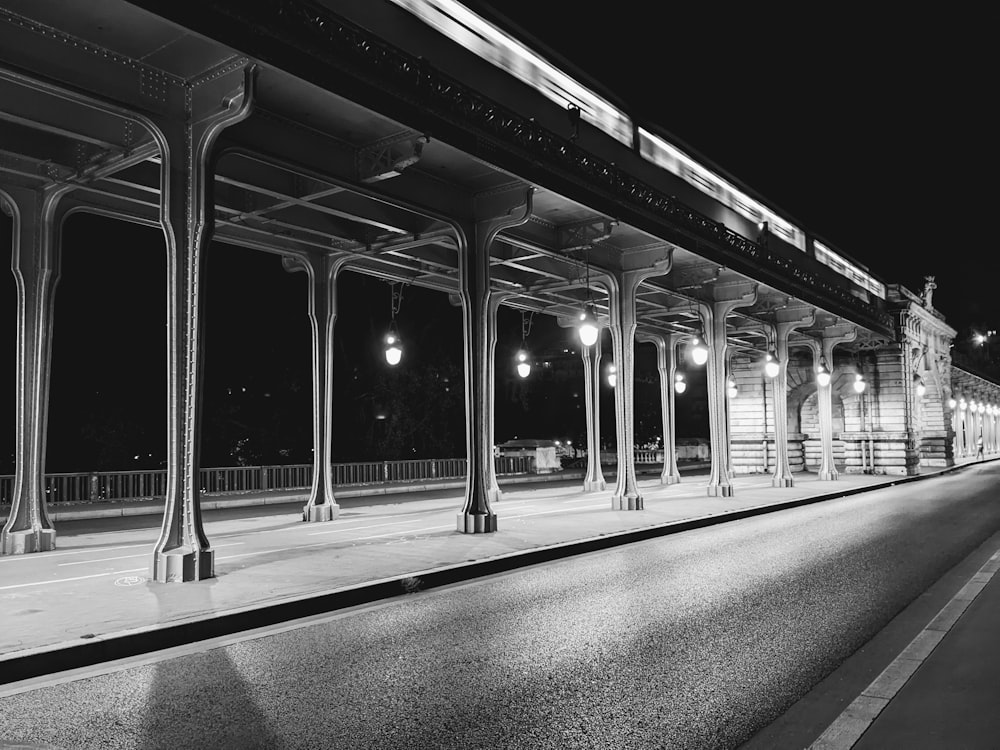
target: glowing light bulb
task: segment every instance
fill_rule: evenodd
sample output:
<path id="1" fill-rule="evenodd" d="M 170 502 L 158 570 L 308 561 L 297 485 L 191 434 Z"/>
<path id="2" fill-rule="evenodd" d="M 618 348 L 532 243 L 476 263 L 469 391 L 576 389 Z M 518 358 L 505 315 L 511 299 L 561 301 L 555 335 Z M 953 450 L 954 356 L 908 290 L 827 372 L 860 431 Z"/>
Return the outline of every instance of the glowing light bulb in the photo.
<path id="1" fill-rule="evenodd" d="M 402 351 L 401 345 L 399 339 L 396 335 L 388 333 L 385 338 L 386 347 L 385 352 L 385 356 L 387 363 L 391 366 L 395 366 L 401 361 Z"/>
<path id="2" fill-rule="evenodd" d="M 770 378 L 777 377 L 780 371 L 780 365 L 774 353 L 768 352 L 765 358 L 765 364 L 764 368 L 766 376 Z"/>
<path id="3" fill-rule="evenodd" d="M 730 398 L 734 398 L 737 396 L 738 392 L 737 386 L 735 380 L 730 376 L 727 380 L 727 394 Z"/>
<path id="4" fill-rule="evenodd" d="M 948 399 L 948 407 L 953 410 L 955 409 L 957 405 L 957 401 L 953 398 Z"/>
<path id="5" fill-rule="evenodd" d="M 518 351 L 516 358 L 517 358 L 517 369 L 518 375 L 522 378 L 526 378 L 530 375 L 531 367 L 530 363 L 527 361 L 528 357 L 527 353 L 523 349 Z"/>
<path id="6" fill-rule="evenodd" d="M 585 346 L 591 346 L 595 344 L 598 338 L 599 330 L 592 314 L 589 310 L 580 314 L 578 332 L 581 342 Z"/>
<path id="7" fill-rule="evenodd" d="M 825 387 L 829 385 L 831 381 L 831 374 L 827 368 L 823 363 L 820 363 L 817 368 L 817 373 L 816 378 L 817 384 L 821 387 Z"/>
<path id="8" fill-rule="evenodd" d="M 674 387 L 676 394 L 683 394 L 686 390 L 687 385 L 685 381 L 684 375 L 681 373 L 677 373 L 675 377 Z"/>
<path id="9" fill-rule="evenodd" d="M 866 387 L 866 383 L 862 374 L 857 372 L 853 386 L 855 392 L 859 394 L 863 393 Z"/>
<path id="10" fill-rule="evenodd" d="M 707 362 L 708 356 L 708 348 L 698 336 L 692 338 L 690 345 L 690 349 L 693 362 L 697 365 L 703 365 Z"/>
<path id="11" fill-rule="evenodd" d="M 615 388 L 617 383 L 617 369 L 615 363 L 609 363 L 607 370 L 607 381 L 610 387 Z"/>

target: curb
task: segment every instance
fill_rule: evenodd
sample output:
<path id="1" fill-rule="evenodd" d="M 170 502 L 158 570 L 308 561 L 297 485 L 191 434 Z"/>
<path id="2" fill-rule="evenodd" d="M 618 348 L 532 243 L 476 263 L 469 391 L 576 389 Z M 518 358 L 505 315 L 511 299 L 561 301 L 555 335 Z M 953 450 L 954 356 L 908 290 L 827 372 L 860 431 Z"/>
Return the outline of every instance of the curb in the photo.
<path id="1" fill-rule="evenodd" d="M 924 474 L 899 478 L 876 485 L 848 489 L 712 515 L 670 522 L 511 553 L 483 560 L 446 566 L 349 586 L 322 593 L 290 598 L 174 623 L 105 634 L 85 643 L 57 644 L 18 654 L 0 656 L 0 685 L 62 672 L 270 626 L 287 621 L 331 613 L 339 610 L 591 552 L 601 551 L 637 542 L 881 489 L 955 472 L 972 463 Z"/>

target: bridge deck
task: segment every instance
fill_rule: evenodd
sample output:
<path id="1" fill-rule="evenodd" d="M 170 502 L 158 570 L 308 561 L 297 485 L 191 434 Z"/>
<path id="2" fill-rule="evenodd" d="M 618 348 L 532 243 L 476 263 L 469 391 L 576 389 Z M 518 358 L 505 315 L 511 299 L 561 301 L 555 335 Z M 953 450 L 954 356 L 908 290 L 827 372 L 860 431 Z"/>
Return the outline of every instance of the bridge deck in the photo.
<path id="1" fill-rule="evenodd" d="M 229 634 L 293 616 L 384 598 L 407 590 L 407 579 L 420 578 L 426 587 L 571 554 L 614 544 L 607 537 L 620 534 L 623 541 L 661 534 L 685 522 L 705 525 L 775 509 L 797 501 L 833 497 L 921 477 L 845 475 L 838 482 L 820 482 L 811 474 L 797 474 L 795 488 L 771 488 L 770 477 L 760 475 L 736 477 L 734 498 L 706 498 L 703 476 L 687 477 L 681 485 L 661 486 L 655 478 L 641 481 L 647 509 L 639 512 L 611 512 L 609 493 L 581 493 L 576 482 L 508 491 L 497 505 L 501 532 L 483 537 L 458 534 L 455 529 L 456 500 L 443 491 L 400 502 L 358 502 L 345 507 L 337 523 L 302 524 L 299 512 L 216 521 L 207 513 L 206 529 L 216 552 L 216 578 L 186 586 L 158 586 L 147 583 L 150 553 L 157 529 L 151 528 L 62 535 L 56 552 L 0 559 L 0 594 L 7 599 L 20 627 L 0 633 L 0 663 L 5 682 L 62 669 L 79 657 L 85 664 L 127 655 L 124 636 L 150 630 L 156 636 L 134 653 L 171 644 L 170 628 L 188 623 L 187 639 Z M 320 609 L 308 599 L 333 594 Z M 71 655 L 65 650 L 82 646 L 95 652 Z M 278 618 L 274 606 L 287 604 Z"/>

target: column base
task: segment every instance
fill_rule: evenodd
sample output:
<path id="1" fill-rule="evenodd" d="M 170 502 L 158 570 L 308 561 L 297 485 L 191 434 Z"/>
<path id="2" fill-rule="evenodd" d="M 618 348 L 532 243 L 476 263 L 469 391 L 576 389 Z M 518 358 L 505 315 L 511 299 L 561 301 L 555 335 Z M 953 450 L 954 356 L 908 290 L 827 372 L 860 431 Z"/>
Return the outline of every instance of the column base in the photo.
<path id="1" fill-rule="evenodd" d="M 707 495 L 715 497 L 730 497 L 734 495 L 734 487 L 730 484 L 725 485 L 709 485 L 707 488 Z"/>
<path id="2" fill-rule="evenodd" d="M 184 547 L 154 554 L 153 568 L 151 577 L 154 581 L 162 583 L 187 582 L 203 580 L 214 577 L 214 550 L 208 549 L 193 551 Z"/>
<path id="3" fill-rule="evenodd" d="M 483 514 L 458 513 L 457 518 L 457 531 L 468 534 L 481 533 L 492 533 L 497 531 L 497 515 L 493 513 Z"/>
<path id="4" fill-rule="evenodd" d="M 56 546 L 56 529 L 30 529 L 21 531 L 12 531 L 3 533 L 1 555 L 16 555 L 55 550 Z"/>
<path id="5" fill-rule="evenodd" d="M 335 503 L 325 503 L 321 505 L 308 505 L 303 508 L 303 521 L 308 523 L 332 521 L 339 516 L 340 506 Z"/>
<path id="6" fill-rule="evenodd" d="M 599 480 L 585 480 L 583 486 L 585 492 L 603 491 L 607 489 L 606 482 L 603 478 Z"/>
<path id="7" fill-rule="evenodd" d="M 839 472 L 835 470 L 831 471 L 822 471 L 818 473 L 818 479 L 825 481 L 837 481 L 839 478 Z"/>
<path id="8" fill-rule="evenodd" d="M 660 485 L 671 485 L 680 483 L 680 479 L 679 475 L 661 475 L 660 480 Z"/>
<path id="9" fill-rule="evenodd" d="M 496 488 L 491 488 L 486 491 L 487 500 L 489 504 L 502 500 L 503 494 L 499 487 L 494 487 Z"/>
<path id="10" fill-rule="evenodd" d="M 778 488 L 789 488 L 794 486 L 794 480 L 790 475 L 785 477 L 772 477 L 772 486 Z"/>
<path id="11" fill-rule="evenodd" d="M 641 495 L 631 496 L 627 495 L 621 496 L 612 496 L 612 509 L 624 511 L 644 510 L 644 501 Z"/>

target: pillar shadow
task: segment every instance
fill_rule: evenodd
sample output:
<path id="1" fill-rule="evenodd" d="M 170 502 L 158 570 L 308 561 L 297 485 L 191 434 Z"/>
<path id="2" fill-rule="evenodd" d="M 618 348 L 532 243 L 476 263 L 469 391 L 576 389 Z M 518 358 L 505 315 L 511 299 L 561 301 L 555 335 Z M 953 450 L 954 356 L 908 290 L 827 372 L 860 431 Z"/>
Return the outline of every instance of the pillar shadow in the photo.
<path id="1" fill-rule="evenodd" d="M 145 713 L 134 747 L 143 750 L 175 749 L 185 747 L 216 748 L 223 750 L 273 749 L 282 746 L 280 739 L 270 728 L 252 685 L 245 679 L 224 647 L 174 658 L 149 665 L 151 683 L 145 703 Z M 157 598 L 162 622 L 167 620 L 173 610 L 172 603 L 182 598 L 189 602 L 193 599 L 211 611 L 211 591 L 216 579 L 204 581 L 179 584 L 147 583 Z"/>

